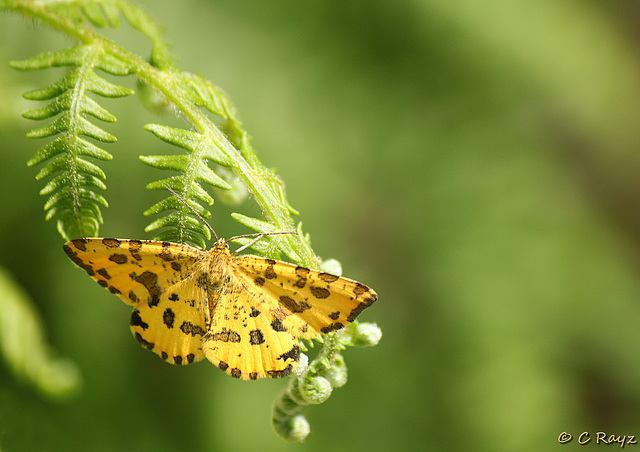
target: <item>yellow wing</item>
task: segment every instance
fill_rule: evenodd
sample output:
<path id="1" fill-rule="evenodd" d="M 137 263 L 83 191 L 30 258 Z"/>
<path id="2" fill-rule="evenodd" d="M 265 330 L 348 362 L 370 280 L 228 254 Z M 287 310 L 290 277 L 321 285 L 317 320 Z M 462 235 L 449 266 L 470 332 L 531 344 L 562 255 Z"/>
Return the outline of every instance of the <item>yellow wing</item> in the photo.
<path id="1" fill-rule="evenodd" d="M 287 376 L 297 367 L 300 351 L 297 338 L 314 338 L 319 334 L 337 330 L 352 322 L 361 311 L 376 301 L 377 295 L 373 290 L 355 281 L 281 262 L 257 257 L 238 257 L 233 259 L 232 272 L 225 284 L 225 290 L 212 312 L 209 332 L 205 335 L 203 348 L 207 358 L 230 375 L 244 379 L 254 379 L 268 376 L 273 378 Z"/>
<path id="2" fill-rule="evenodd" d="M 350 323 L 366 308 L 373 304 L 378 298 L 374 290 L 354 280 L 308 269 L 294 264 L 251 256 L 242 256 L 234 260 L 238 267 L 253 281 L 272 296 L 283 309 L 294 315 L 284 317 L 283 324 L 294 336 L 302 338 L 313 338 L 319 334 L 341 329 Z"/>
<path id="3" fill-rule="evenodd" d="M 207 329 L 208 311 L 206 293 L 193 279 L 206 252 L 189 246 L 165 242 L 92 238 L 68 241 L 64 246 L 64 250 L 72 261 L 84 270 L 103 287 L 118 296 L 126 303 L 134 307 L 130 322 L 131 331 L 141 345 L 159 355 L 163 359 L 174 364 L 186 364 L 203 359 L 202 338 Z"/>
<path id="4" fill-rule="evenodd" d="M 209 330 L 204 337 L 203 349 L 207 358 L 214 364 L 229 375 L 246 380 L 268 377 L 275 378 L 287 376 L 297 367 L 300 351 L 298 342 L 282 322 L 288 314 L 282 310 L 274 298 L 260 287 L 256 285 L 243 274 L 232 269 L 225 283 L 224 290 L 212 311 Z M 301 319 L 295 325 L 301 328 L 304 323 Z"/>

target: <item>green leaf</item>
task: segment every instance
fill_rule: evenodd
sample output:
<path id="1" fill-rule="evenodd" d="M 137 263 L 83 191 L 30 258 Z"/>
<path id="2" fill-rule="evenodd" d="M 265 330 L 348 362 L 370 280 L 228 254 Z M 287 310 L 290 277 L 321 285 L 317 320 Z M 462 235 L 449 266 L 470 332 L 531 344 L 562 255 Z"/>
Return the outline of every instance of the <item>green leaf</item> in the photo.
<path id="1" fill-rule="evenodd" d="M 103 97 L 114 98 L 128 96 L 135 93 L 134 90 L 111 83 L 91 71 L 87 72 L 83 72 L 75 69 L 45 88 L 34 90 L 23 94 L 23 97 L 28 100 L 46 100 L 51 99 L 74 88 L 78 83 L 80 78 L 85 90 L 99 95 Z"/>
<path id="2" fill-rule="evenodd" d="M 46 126 L 39 129 L 35 129 L 28 133 L 26 137 L 33 138 L 43 138 L 59 134 L 67 131 L 74 135 L 85 135 L 103 142 L 111 143 L 117 141 L 116 137 L 94 125 L 86 119 L 80 116 L 74 116 L 69 112 L 65 112 L 62 116 Z"/>
<path id="3" fill-rule="evenodd" d="M 58 117 L 43 127 L 30 131 L 27 136 L 33 138 L 56 137 L 36 152 L 26 163 L 30 166 L 45 164 L 36 175 L 36 179 L 52 178 L 39 192 L 49 197 L 45 203 L 46 220 L 58 216 L 57 227 L 63 237 L 70 238 L 95 235 L 102 220 L 100 206 L 107 206 L 106 199 L 95 190 L 106 188 L 103 168 L 87 159 L 112 160 L 112 155 L 84 138 L 89 137 L 105 143 L 116 142 L 116 137 L 86 119 L 90 116 L 104 122 L 114 122 L 116 118 L 86 93 L 91 92 L 99 96 L 114 98 L 131 95 L 133 91 L 106 81 L 94 72 L 95 67 L 110 73 L 122 75 L 130 72 L 130 64 L 106 51 L 105 47 L 96 42 L 54 52 L 44 53 L 28 59 L 11 63 L 12 67 L 22 70 L 31 70 L 62 66 L 76 66 L 73 70 L 45 88 L 27 92 L 24 97 L 31 100 L 48 100 L 49 104 L 23 113 L 24 118 L 36 120 Z M 103 11 L 95 3 L 84 10 L 94 22 Z"/>
<path id="4" fill-rule="evenodd" d="M 102 179 L 106 178 L 105 174 L 100 167 L 92 163 L 78 157 L 74 158 L 72 162 L 67 156 L 62 156 L 48 162 L 39 172 L 35 178 L 39 180 L 52 174 L 58 171 L 64 171 L 72 167 L 72 171 L 85 173 Z"/>
<path id="5" fill-rule="evenodd" d="M 88 66 L 91 68 L 97 68 L 114 75 L 127 75 L 133 72 L 133 67 L 127 62 L 114 54 L 108 53 L 102 45 L 96 43 L 59 50 L 52 52 L 46 52 L 24 60 L 11 61 L 9 64 L 13 69 L 24 71 L 40 70 L 52 67 L 73 66 L 77 67 Z"/>
<path id="6" fill-rule="evenodd" d="M 232 166 L 233 162 L 222 152 L 204 135 L 196 132 L 164 126 L 156 124 L 147 124 L 144 129 L 151 132 L 159 138 L 168 143 L 178 146 L 191 152 L 200 154 L 202 159 L 208 159 L 223 166 Z"/>
<path id="7" fill-rule="evenodd" d="M 203 106 L 213 113 L 227 120 L 236 118 L 237 114 L 233 105 L 223 91 L 212 83 L 198 75 L 183 73 L 183 82 L 190 88 L 190 93 L 196 106 Z"/>
<path id="8" fill-rule="evenodd" d="M 238 213 L 232 213 L 232 218 L 242 225 L 256 232 L 262 233 L 285 232 L 287 231 L 276 231 L 275 227 L 270 223 L 260 220 L 243 215 Z"/>
<path id="9" fill-rule="evenodd" d="M 86 49 L 83 45 L 71 48 L 50 52 L 43 53 L 24 60 L 15 60 L 9 62 L 10 67 L 14 69 L 23 71 L 40 70 L 52 67 L 69 66 L 82 66 L 83 62 L 86 58 Z"/>
<path id="10" fill-rule="evenodd" d="M 172 197 L 166 198 L 155 204 L 144 212 L 144 215 L 148 216 L 157 214 L 170 209 L 178 209 L 184 205 L 183 202 L 174 196 Z M 184 200 L 189 206 L 192 209 L 200 215 L 204 217 L 210 216 L 210 212 L 209 212 L 199 204 L 189 200 Z"/>
<path id="11" fill-rule="evenodd" d="M 77 103 L 74 92 L 68 91 L 57 97 L 50 103 L 46 106 L 38 109 L 29 110 L 23 113 L 23 117 L 29 119 L 40 120 L 48 118 L 73 108 L 77 109 L 77 113 L 84 113 L 89 114 L 100 120 L 107 122 L 115 122 L 116 118 L 93 100 L 88 97 L 84 96 Z"/>

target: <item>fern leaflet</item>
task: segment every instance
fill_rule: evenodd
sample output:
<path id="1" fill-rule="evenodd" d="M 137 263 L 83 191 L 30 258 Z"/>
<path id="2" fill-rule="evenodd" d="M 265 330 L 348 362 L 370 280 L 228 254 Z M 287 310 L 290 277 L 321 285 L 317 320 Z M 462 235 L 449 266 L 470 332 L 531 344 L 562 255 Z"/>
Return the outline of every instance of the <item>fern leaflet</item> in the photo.
<path id="1" fill-rule="evenodd" d="M 42 120 L 58 116 L 55 120 L 44 127 L 31 131 L 27 136 L 33 138 L 57 137 L 38 150 L 28 162 L 29 167 L 47 162 L 35 178 L 42 179 L 53 176 L 39 193 L 50 196 L 45 204 L 47 220 L 57 216 L 57 226 L 61 235 L 67 239 L 96 235 L 102 219 L 101 206 L 107 206 L 107 200 L 95 189 L 105 189 L 105 173 L 100 167 L 88 159 L 111 160 L 112 155 L 83 137 L 88 137 L 106 143 L 115 142 L 116 138 L 85 118 L 89 115 L 104 122 L 115 122 L 116 118 L 87 95 L 91 93 L 104 97 L 120 97 L 132 94 L 132 90 L 110 83 L 93 72 L 97 68 L 115 75 L 123 75 L 129 72 L 128 67 L 113 56 L 106 53 L 101 45 L 93 44 L 38 55 L 27 60 L 10 62 L 13 68 L 26 71 L 43 69 L 58 66 L 72 66 L 73 70 L 46 88 L 27 92 L 24 96 L 27 100 L 50 101 L 48 105 L 25 112 L 23 116 L 28 119 Z"/>

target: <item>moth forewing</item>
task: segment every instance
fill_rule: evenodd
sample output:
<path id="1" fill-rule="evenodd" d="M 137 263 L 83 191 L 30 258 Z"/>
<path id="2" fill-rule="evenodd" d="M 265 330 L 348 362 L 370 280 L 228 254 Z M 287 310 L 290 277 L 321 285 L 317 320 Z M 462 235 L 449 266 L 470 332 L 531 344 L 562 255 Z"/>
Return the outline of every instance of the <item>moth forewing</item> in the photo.
<path id="1" fill-rule="evenodd" d="M 306 325 L 292 332 L 296 337 L 311 338 L 319 334 L 341 329 L 354 320 L 361 311 L 377 300 L 377 294 L 367 286 L 350 279 L 312 270 L 292 264 L 258 257 L 247 256 L 236 258 L 239 267 L 259 286 L 274 299 L 287 311 L 304 321 Z"/>

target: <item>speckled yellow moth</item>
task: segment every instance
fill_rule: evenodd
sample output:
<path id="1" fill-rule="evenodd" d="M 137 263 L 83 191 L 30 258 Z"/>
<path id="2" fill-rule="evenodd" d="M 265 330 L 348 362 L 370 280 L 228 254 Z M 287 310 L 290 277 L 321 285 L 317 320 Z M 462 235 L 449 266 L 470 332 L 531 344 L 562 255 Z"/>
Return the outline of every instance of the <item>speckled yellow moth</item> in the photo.
<path id="1" fill-rule="evenodd" d="M 247 380 L 269 377 L 274 378 L 287 376 L 297 367 L 300 353 L 298 339 L 307 339 L 345 327 L 377 299 L 376 291 L 353 280 L 263 257 L 239 255 L 230 252 L 227 242 L 220 238 L 210 251 L 168 242 L 103 238 L 84 238 L 69 241 L 64 246 L 65 252 L 76 265 L 82 268 L 103 287 L 133 307 L 130 322 L 131 331 L 139 343 L 169 363 L 182 365 L 206 359 L 231 376 Z"/>

